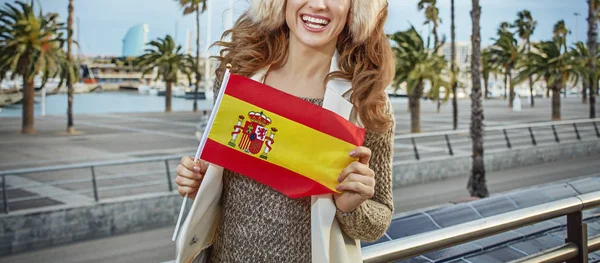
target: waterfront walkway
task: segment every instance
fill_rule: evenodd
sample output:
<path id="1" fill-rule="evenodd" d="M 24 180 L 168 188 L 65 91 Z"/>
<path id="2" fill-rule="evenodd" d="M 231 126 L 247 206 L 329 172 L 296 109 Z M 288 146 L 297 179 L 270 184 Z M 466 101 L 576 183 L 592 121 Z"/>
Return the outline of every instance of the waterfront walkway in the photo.
<path id="1" fill-rule="evenodd" d="M 64 134 L 66 120 L 65 116 L 36 117 L 36 129 L 38 133 L 34 135 L 23 135 L 18 132 L 21 122 L 20 118 L 0 118 L 0 171 L 5 170 L 52 166 L 111 160 L 118 160 L 170 155 L 180 156 L 193 154 L 198 144 L 196 134 L 203 113 L 183 112 L 153 113 L 76 115 L 75 122 L 79 134 L 68 136 Z M 16 176 L 7 176 L 8 195 L 11 211 L 58 204 L 76 205 L 94 202 L 89 169 L 77 169 L 65 171 L 36 173 Z M 109 179 L 98 182 L 98 186 L 109 190 L 100 192 L 100 199 L 140 193 L 166 191 L 165 164 L 159 162 L 119 166 L 96 169 L 96 176 Z M 550 114 L 550 101 L 546 99 L 538 99 L 536 109 L 525 105 L 521 112 L 513 112 L 505 106 L 507 101 L 499 99 L 485 101 L 486 126 L 508 125 L 520 123 L 548 121 Z M 424 132 L 450 129 L 452 121 L 450 105 L 444 105 L 441 113 L 436 113 L 435 104 L 429 101 L 422 101 L 422 128 Z M 577 119 L 586 118 L 588 105 L 582 105 L 579 98 L 568 98 L 563 103 L 563 119 Z M 406 100 L 393 100 L 396 119 L 396 135 L 409 132 L 410 115 L 406 112 Z M 422 156 L 426 156 L 428 152 L 445 154 L 445 143 L 438 138 L 431 142 L 420 143 L 419 150 Z M 470 112 L 470 100 L 459 100 L 459 129 L 468 129 Z M 414 158 L 411 145 L 401 141 L 396 141 L 396 160 L 410 160 Z M 469 153 L 471 146 L 466 134 L 454 144 L 454 153 Z M 493 147 L 505 147 L 502 139 L 495 135 L 488 135 L 486 139 L 486 149 Z M 133 188 L 119 189 L 123 185 L 141 185 L 149 182 L 157 182 L 156 185 Z M 582 135 L 589 136 L 593 133 L 590 126 L 581 128 Z M 558 133 L 564 131 L 571 137 L 575 137 L 570 127 L 559 128 Z M 172 178 L 178 160 L 172 160 L 170 164 Z M 10 185 L 29 185 L 27 189 L 10 189 Z M 113 178 L 126 173 L 127 178 Z M 72 182 L 56 185 L 51 182 Z"/>

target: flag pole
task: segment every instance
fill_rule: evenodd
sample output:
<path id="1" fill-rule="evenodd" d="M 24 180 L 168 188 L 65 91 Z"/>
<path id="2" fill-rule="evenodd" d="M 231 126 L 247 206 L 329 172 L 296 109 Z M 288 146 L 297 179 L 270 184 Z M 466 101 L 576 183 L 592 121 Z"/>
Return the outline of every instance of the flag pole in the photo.
<path id="1" fill-rule="evenodd" d="M 195 163 L 199 160 L 206 143 L 211 128 L 215 118 L 225 92 L 226 87 L 228 83 L 232 66 L 231 64 L 227 64 L 219 92 L 212 111 L 211 112 L 209 120 L 202 135 L 202 137 L 195 155 L 194 160 Z M 186 193 L 183 200 L 178 217 L 175 229 L 172 237 L 172 241 L 176 241 L 184 211 L 186 203 L 188 198 L 188 194 Z"/>

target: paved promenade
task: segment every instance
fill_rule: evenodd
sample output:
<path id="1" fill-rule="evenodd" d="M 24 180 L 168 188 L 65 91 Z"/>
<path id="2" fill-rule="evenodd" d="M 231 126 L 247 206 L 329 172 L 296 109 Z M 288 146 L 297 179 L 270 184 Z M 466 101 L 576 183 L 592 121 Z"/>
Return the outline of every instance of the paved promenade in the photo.
<path id="1" fill-rule="evenodd" d="M 66 116 L 56 116 L 36 117 L 35 127 L 38 133 L 34 135 L 23 135 L 19 133 L 21 122 L 21 118 L 11 117 L 0 118 L 0 170 L 26 168 L 104 160 L 111 160 L 175 154 L 192 154 L 197 146 L 195 132 L 203 114 L 190 112 L 174 112 L 169 113 L 104 114 L 94 115 L 75 115 L 76 128 L 81 134 L 68 136 L 63 133 L 66 126 Z M 511 124 L 550 121 L 550 99 L 538 99 L 535 109 L 524 104 L 522 112 L 514 112 L 506 107 L 506 101 L 499 99 L 484 101 L 485 125 L 490 126 L 507 125 Z M 436 105 L 429 101 L 422 101 L 421 120 L 423 132 L 452 129 L 452 119 L 451 106 L 447 104 L 443 105 L 441 113 L 436 113 Z M 579 98 L 566 98 L 562 104 L 563 120 L 588 118 L 588 105 L 583 105 Z M 396 134 L 408 133 L 410 129 L 410 116 L 407 110 L 407 100 L 393 100 L 396 120 Z M 459 100 L 459 129 L 468 129 L 470 121 L 470 100 Z"/>
<path id="2" fill-rule="evenodd" d="M 202 117 L 202 113 L 184 112 L 168 113 L 103 114 L 95 115 L 75 115 L 75 124 L 79 134 L 69 136 L 64 134 L 66 120 L 65 116 L 36 117 L 36 135 L 23 135 L 18 132 L 21 122 L 20 118 L 0 118 L 0 171 L 5 170 L 72 164 L 99 161 L 133 159 L 148 157 L 170 155 L 180 156 L 193 154 L 197 146 L 196 131 Z M 94 202 L 90 168 L 55 172 L 34 173 L 7 177 L 8 197 L 12 211 L 22 209 L 58 204 L 78 204 Z M 112 167 L 98 167 L 95 171 L 97 177 L 105 180 L 98 180 L 98 187 L 107 189 L 99 193 L 100 199 L 140 193 L 166 190 L 165 163 L 156 162 Z M 525 105 L 521 112 L 514 112 L 506 107 L 506 101 L 499 99 L 485 101 L 486 125 L 493 126 L 532 122 L 548 121 L 550 117 L 550 101 L 546 99 L 538 99 L 535 109 Z M 450 104 L 443 105 L 441 113 L 436 113 L 436 106 L 430 101 L 422 101 L 422 128 L 424 132 L 450 129 L 452 121 Z M 410 115 L 406 112 L 407 104 L 405 99 L 394 99 L 393 103 L 396 120 L 396 135 L 409 132 Z M 588 106 L 581 103 L 579 98 L 568 98 L 563 103 L 563 119 L 576 119 L 587 118 Z M 441 154 L 445 154 L 445 143 L 441 137 L 434 141 L 419 141 L 419 150 L 422 156 Z M 459 129 L 468 129 L 470 117 L 470 100 L 459 100 Z M 410 142 L 397 141 L 395 159 L 400 160 L 413 160 L 414 156 Z M 471 146 L 466 134 L 459 138 L 453 138 L 455 153 L 469 152 Z M 505 147 L 502 136 L 490 134 L 486 136 L 486 149 L 490 147 Z M 570 127 L 558 127 L 561 137 L 574 135 Z M 592 132 L 591 127 L 580 127 L 582 135 L 589 136 Z M 174 168 L 177 164 L 177 159 L 169 162 L 171 169 L 171 177 L 174 178 Z M 144 185 L 136 188 L 120 189 L 124 185 L 137 185 Z M 13 185 L 19 186 L 28 185 L 24 188 L 9 188 Z M 126 173 L 127 178 L 115 178 Z M 58 181 L 67 183 L 54 184 Z"/>

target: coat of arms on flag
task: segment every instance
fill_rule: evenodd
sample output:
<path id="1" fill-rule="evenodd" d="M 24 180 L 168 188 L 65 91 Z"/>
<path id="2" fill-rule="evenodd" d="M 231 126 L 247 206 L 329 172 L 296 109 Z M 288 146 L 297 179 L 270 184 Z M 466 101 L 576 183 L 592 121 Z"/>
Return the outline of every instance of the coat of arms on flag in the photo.
<path id="1" fill-rule="evenodd" d="M 248 118 L 243 125 L 245 118 L 243 115 L 239 115 L 236 125 L 234 127 L 234 131 L 230 134 L 232 135 L 231 139 L 228 143 L 228 145 L 235 148 L 236 146 L 236 141 L 239 149 L 248 154 L 256 154 L 260 153 L 264 146 L 264 151 L 260 154 L 260 158 L 266 160 L 268 154 L 272 149 L 275 134 L 278 130 L 274 127 L 270 127 L 270 134 L 268 135 L 269 130 L 267 126 L 271 124 L 272 120 L 266 116 L 263 112 L 256 112 L 250 111 L 247 116 Z M 237 141 L 241 133 L 241 137 L 237 143 Z"/>

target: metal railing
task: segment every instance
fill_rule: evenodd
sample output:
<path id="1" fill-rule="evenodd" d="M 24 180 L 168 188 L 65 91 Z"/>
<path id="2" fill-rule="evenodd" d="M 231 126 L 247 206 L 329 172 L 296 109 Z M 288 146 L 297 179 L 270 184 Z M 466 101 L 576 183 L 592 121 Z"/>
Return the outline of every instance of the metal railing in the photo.
<path id="1" fill-rule="evenodd" d="M 519 124 L 500 126 L 492 126 L 484 128 L 486 133 L 495 132 L 502 132 L 502 135 L 490 139 L 498 139 L 502 138 L 504 144 L 506 148 L 512 148 L 516 141 L 511 140 L 511 134 L 515 139 L 515 135 L 519 135 L 519 142 L 524 142 L 520 138 L 525 136 L 531 145 L 537 146 L 541 136 L 535 134 L 534 128 L 538 128 L 538 133 L 540 128 L 546 128 L 548 132 L 552 131 L 552 140 L 558 143 L 562 142 L 557 129 L 558 126 L 573 133 L 578 141 L 582 141 L 581 131 L 582 125 L 588 125 L 590 129 L 590 135 L 594 134 L 600 140 L 600 129 L 598 123 L 600 123 L 600 118 L 594 119 L 584 119 L 544 122 Z M 427 146 L 442 145 L 446 148 L 446 153 L 450 156 L 454 156 L 457 147 L 453 147 L 453 144 L 449 137 L 451 135 L 469 135 L 469 129 L 463 129 L 461 130 L 455 130 L 432 132 L 417 134 L 406 134 L 396 135 L 394 138 L 396 142 L 402 140 L 410 140 L 415 160 L 419 160 L 423 157 L 419 150 L 419 146 L 416 139 L 427 138 L 428 142 L 423 144 Z M 437 141 L 431 142 L 430 138 L 443 137 L 444 141 Z M 463 138 L 459 142 L 468 142 L 471 138 Z M 515 130 L 527 130 L 526 132 L 510 133 Z M 492 142 L 492 144 L 500 144 L 497 142 Z"/>
<path id="2" fill-rule="evenodd" d="M 148 157 L 133 159 L 113 161 L 104 161 L 52 166 L 33 168 L 0 171 L 0 177 L 2 177 L 2 183 L 1 187 L 2 191 L 4 213 L 10 213 L 10 203 L 15 202 L 19 202 L 47 198 L 55 198 L 73 195 L 88 194 L 93 193 L 94 201 L 96 202 L 100 201 L 99 192 L 157 185 L 166 185 L 169 192 L 173 192 L 173 186 L 169 161 L 181 159 L 182 155 L 166 155 L 168 156 Z M 89 169 L 90 173 L 88 178 L 79 178 L 75 179 L 59 180 L 48 182 L 39 182 L 24 184 L 7 186 L 7 176 L 15 176 L 33 173 L 73 170 L 76 169 Z M 44 196 L 37 195 L 8 199 L 8 191 L 19 189 L 30 189 L 38 187 L 57 186 L 78 183 L 88 183 L 92 183 L 91 189 L 73 190 L 69 190 L 67 194 Z M 101 167 L 147 163 L 152 163 L 155 162 L 164 162 L 164 172 L 149 171 L 130 174 L 124 174 L 97 176 L 96 168 Z M 98 181 L 117 179 L 147 176 L 151 174 L 163 174 L 167 177 L 162 180 L 157 180 L 138 183 L 133 183 L 122 185 L 99 187 Z"/>
<path id="3" fill-rule="evenodd" d="M 364 262 L 388 262 L 402 260 L 418 256 L 423 254 L 483 238 L 561 216 L 567 216 L 567 236 L 565 244 L 515 261 L 513 262 L 547 262 L 588 263 L 588 253 L 600 250 L 600 236 L 588 240 L 587 233 L 587 225 L 583 221 L 583 210 L 600 206 L 600 191 L 598 191 L 518 210 L 428 232 L 378 244 L 367 247 L 362 250 Z"/>

